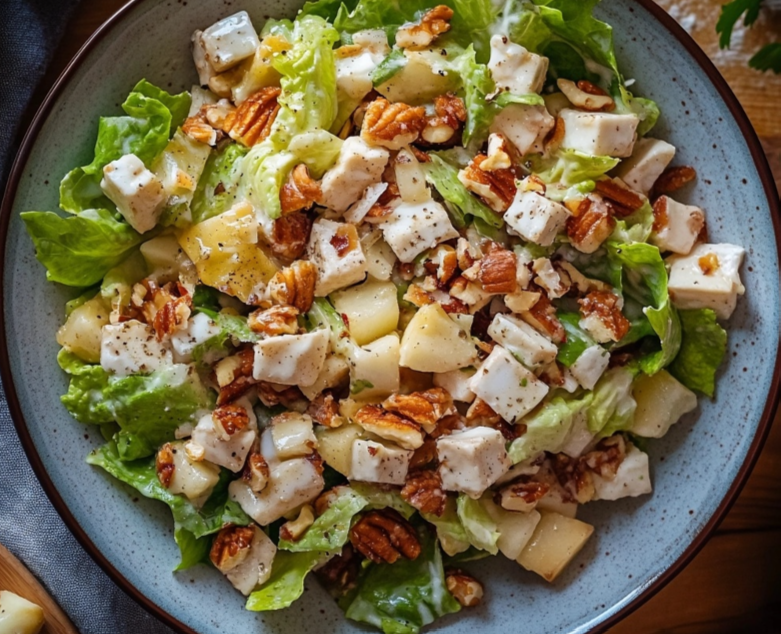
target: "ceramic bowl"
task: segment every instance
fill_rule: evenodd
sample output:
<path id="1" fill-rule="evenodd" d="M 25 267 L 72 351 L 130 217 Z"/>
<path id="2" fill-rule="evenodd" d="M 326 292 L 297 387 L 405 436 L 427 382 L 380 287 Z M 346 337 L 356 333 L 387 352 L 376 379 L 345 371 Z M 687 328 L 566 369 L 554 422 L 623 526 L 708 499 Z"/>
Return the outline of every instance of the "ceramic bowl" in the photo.
<path id="1" fill-rule="evenodd" d="M 607 627 L 653 593 L 694 555 L 735 497 L 761 447 L 776 404 L 779 380 L 777 353 L 779 337 L 778 201 L 761 147 L 744 114 L 725 82 L 689 37 L 650 0 L 605 0 L 598 12 L 615 27 L 618 57 L 627 77 L 637 78 L 633 91 L 657 100 L 664 114 L 655 133 L 678 146 L 677 163 L 696 165 L 700 179 L 682 197 L 707 209 L 710 239 L 744 245 L 748 252 L 742 275 L 747 291 L 729 325 L 729 354 L 719 374 L 716 400 L 705 399 L 663 439 L 649 443 L 655 489 L 652 496 L 584 506 L 581 517 L 596 526 L 595 535 L 561 578 L 551 585 L 502 557 L 485 560 L 471 567 L 486 584 L 486 600 L 480 608 L 441 620 L 434 629 L 452 634 L 510 632 L 580 632 Z M 47 283 L 18 215 L 21 211 L 57 209 L 57 182 L 72 167 L 90 161 L 99 115 L 113 114 L 139 77 L 178 92 L 196 82 L 189 50 L 190 33 L 229 13 L 246 8 L 259 30 L 267 16 L 292 16 L 299 1 L 136 0 L 124 8 L 98 31 L 60 78 L 31 127 L 18 158 L 2 209 L 3 261 L 3 379 L 20 436 L 49 496 L 81 543 L 116 582 L 157 616 L 180 631 L 207 634 L 232 631 L 290 634 L 366 631 L 345 619 L 336 604 L 312 581 L 304 597 L 289 610 L 261 615 L 244 611 L 242 598 L 215 570 L 204 567 L 173 575 L 177 555 L 168 508 L 142 498 L 83 461 L 87 452 L 100 443 L 100 433 L 71 420 L 58 398 L 66 389 L 66 378 L 57 366 L 54 334 L 62 319 L 63 303 L 72 291 Z"/>

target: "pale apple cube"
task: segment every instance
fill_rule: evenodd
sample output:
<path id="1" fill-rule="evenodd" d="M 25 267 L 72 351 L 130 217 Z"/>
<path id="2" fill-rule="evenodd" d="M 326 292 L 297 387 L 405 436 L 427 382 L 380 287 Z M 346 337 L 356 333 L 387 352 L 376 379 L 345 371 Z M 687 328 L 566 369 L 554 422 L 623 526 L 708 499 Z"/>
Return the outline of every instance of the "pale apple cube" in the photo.
<path id="1" fill-rule="evenodd" d="M 354 203 L 360 199 L 367 187 L 379 183 L 390 156 L 387 149 L 369 146 L 362 138 L 354 136 L 347 139 L 342 145 L 336 164 L 325 173 L 321 182 L 322 197 L 321 201 L 322 205 L 339 212 L 345 212 Z"/>
<path id="2" fill-rule="evenodd" d="M 353 443 L 367 434 L 360 425 L 349 423 L 336 428 L 330 428 L 318 426 L 315 431 L 318 443 L 318 452 L 325 462 L 331 467 L 346 477 L 352 479 L 352 451 Z"/>
<path id="3" fill-rule="evenodd" d="M 270 578 L 273 563 L 277 550 L 276 546 L 270 538 L 257 526 L 253 526 L 253 537 L 249 547 L 249 551 L 239 563 L 224 573 L 233 586 L 247 597 L 257 586 L 266 582 Z"/>
<path id="4" fill-rule="evenodd" d="M 680 309 L 713 309 L 719 319 L 728 319 L 735 309 L 738 295 L 742 295 L 746 291 L 740 279 L 739 270 L 745 254 L 745 249 L 739 245 L 723 244 L 698 244 L 688 256 L 673 255 L 665 260 L 669 270 L 668 289 L 674 305 Z"/>
<path id="5" fill-rule="evenodd" d="M 253 55 L 260 44 L 257 34 L 246 11 L 240 11 L 217 22 L 205 30 L 200 36 L 206 58 L 213 69 L 218 72 L 222 72 L 234 66 L 243 60 Z"/>
<path id="6" fill-rule="evenodd" d="M 173 457 L 174 470 L 167 489 L 170 493 L 183 495 L 199 506 L 206 500 L 219 480 L 220 470 L 218 466 L 206 460 L 194 461 L 189 458 L 185 449 L 185 443 L 178 441 L 170 444 Z"/>
<path id="7" fill-rule="evenodd" d="M 317 440 L 314 433 L 313 422 L 309 415 L 296 412 L 287 412 L 273 418 L 270 430 L 277 456 L 282 460 L 311 454 L 317 448 Z"/>
<path id="8" fill-rule="evenodd" d="M 317 268 L 318 275 L 315 290 L 316 297 L 325 297 L 334 291 L 354 284 L 361 281 L 366 277 L 367 265 L 355 226 L 320 218 L 313 224 L 307 250 L 311 261 Z"/>
<path id="9" fill-rule="evenodd" d="M 0 590 L 0 631 L 10 634 L 38 634 L 46 624 L 46 614 L 40 606 L 7 590 Z"/>
<path id="10" fill-rule="evenodd" d="M 505 449 L 505 440 L 500 432 L 493 428 L 478 426 L 437 438 L 437 455 L 440 463 L 439 472 L 444 490 L 464 492 L 473 499 L 477 499 L 511 467 L 511 461 Z"/>
<path id="11" fill-rule="evenodd" d="M 317 379 L 324 364 L 329 344 L 329 330 L 319 329 L 312 332 L 298 335 L 283 335 L 266 338 L 255 344 L 254 351 L 253 377 L 258 380 L 287 385 L 311 386 Z"/>
<path id="12" fill-rule="evenodd" d="M 127 154 L 103 167 L 103 177 L 100 183 L 101 188 L 107 197 L 111 200 L 128 223 L 139 233 L 145 233 L 156 226 L 164 207 L 166 196 L 162 183 L 151 171 L 146 168 L 141 160 L 135 154 Z"/>
<path id="13" fill-rule="evenodd" d="M 417 311 L 405 329 L 401 340 L 400 365 L 421 372 L 446 372 L 474 365 L 478 358 L 477 348 L 469 332 L 469 328 L 450 317 L 438 303 L 425 305 Z"/>
<path id="14" fill-rule="evenodd" d="M 510 104 L 501 109 L 492 122 L 489 131 L 500 134 L 513 144 L 521 156 L 531 153 L 542 153 L 544 149 L 544 141 L 555 125 L 555 120 L 548 112 L 544 106 L 538 106 L 522 104 Z"/>
<path id="15" fill-rule="evenodd" d="M 323 366 L 314 383 L 310 386 L 299 386 L 299 388 L 307 399 L 312 400 L 324 390 L 336 387 L 345 382 L 349 374 L 350 367 L 347 361 L 343 358 L 339 356 L 331 354 L 326 356 Z"/>
<path id="16" fill-rule="evenodd" d="M 447 59 L 441 55 L 441 48 L 418 50 L 403 50 L 406 61 L 402 69 L 387 81 L 375 87 L 380 94 L 391 102 L 402 102 L 414 106 L 432 102 L 434 98 L 458 87 L 459 81 L 447 66 Z"/>
<path id="17" fill-rule="evenodd" d="M 570 215 L 566 207 L 535 192 L 525 192 L 519 189 L 512 203 L 504 217 L 510 233 L 517 235 L 526 240 L 544 246 L 551 246 L 557 234 L 563 230 Z"/>
<path id="18" fill-rule="evenodd" d="M 700 208 L 692 205 L 686 205 L 678 202 L 667 196 L 661 196 L 654 204 L 655 216 L 660 212 L 656 210 L 663 210 L 663 217 L 657 217 L 656 227 L 660 220 L 664 219 L 663 225 L 651 234 L 650 242 L 658 247 L 663 252 L 668 251 L 683 255 L 689 254 L 700 234 L 705 223 L 705 216 Z"/>
<path id="19" fill-rule="evenodd" d="M 345 50 L 349 54 L 336 53 L 337 89 L 349 98 L 353 100 L 359 101 L 373 89 L 372 74 L 377 67 L 390 52 L 386 32 L 381 29 L 372 29 L 357 32 L 352 35 L 353 46 Z M 351 50 L 356 46 L 361 47 L 357 50 Z"/>
<path id="20" fill-rule="evenodd" d="M 400 261 L 406 263 L 412 262 L 422 252 L 435 247 L 440 243 L 458 237 L 458 233 L 452 225 L 445 208 L 433 199 L 419 204 L 400 203 L 393 209 L 392 213 L 386 216 L 381 227 L 384 238 Z"/>
<path id="21" fill-rule="evenodd" d="M 397 287 L 391 282 L 383 282 L 369 281 L 362 284 L 343 291 L 335 292 L 331 298 L 334 306 L 339 313 L 347 316 L 351 336 L 360 345 L 364 345 L 396 330 L 400 313 L 398 303 L 398 294 Z"/>
<path id="22" fill-rule="evenodd" d="M 650 475 L 648 455 L 638 449 L 633 445 L 629 444 L 624 459 L 621 463 L 613 479 L 604 478 L 597 474 L 593 474 L 593 482 L 595 491 L 594 500 L 615 500 L 626 497 L 634 497 L 652 493 L 652 485 Z"/>
<path id="23" fill-rule="evenodd" d="M 673 159 L 676 151 L 675 147 L 662 140 L 645 137 L 636 141 L 632 156 L 621 162 L 615 171 L 615 175 L 619 177 L 632 189 L 647 195 L 655 183 Z"/>
<path id="24" fill-rule="evenodd" d="M 565 128 L 565 133 L 561 146 L 562 148 L 575 150 L 593 156 L 627 157 L 631 156 L 636 138 L 636 130 L 640 119 L 634 114 L 615 114 L 599 112 L 583 112 L 570 109 L 566 109 L 559 113 Z"/>
<path id="25" fill-rule="evenodd" d="M 136 320 L 130 320 L 122 323 L 104 325 L 102 329 L 100 360 L 101 367 L 111 374 L 118 376 L 125 376 L 142 373 L 147 374 L 173 363 L 170 341 L 158 341 L 154 330 L 148 325 Z"/>
<path id="26" fill-rule="evenodd" d="M 556 358 L 559 349 L 550 339 L 522 320 L 511 315 L 501 313 L 497 313 L 488 328 L 489 336 L 529 368 L 534 369 L 552 363 Z"/>
<path id="27" fill-rule="evenodd" d="M 354 346 L 350 353 L 348 361 L 350 365 L 351 387 L 351 392 L 356 399 L 367 400 L 385 397 L 399 390 L 400 384 L 400 341 L 397 333 L 391 333 L 372 342 L 363 347 Z"/>
<path id="28" fill-rule="evenodd" d="M 609 365 L 610 355 L 602 346 L 596 345 L 592 345 L 584 350 L 574 363 L 570 366 L 569 370 L 572 375 L 582 387 L 592 391 L 597 382 Z"/>
<path id="29" fill-rule="evenodd" d="M 549 62 L 547 58 L 530 52 L 521 45 L 513 43 L 508 36 L 496 34 L 490 39 L 491 53 L 488 65 L 497 89 L 505 90 L 517 95 L 526 95 L 532 93 L 539 93 L 543 88 L 547 73 Z"/>
<path id="30" fill-rule="evenodd" d="M 515 422 L 527 414 L 542 401 L 549 391 L 549 387 L 519 362 L 503 346 L 497 345 L 486 359 L 470 382 L 470 386 L 473 392 L 487 403 L 498 414 L 505 420 L 511 423 Z"/>
<path id="31" fill-rule="evenodd" d="M 594 527 L 584 522 L 553 512 L 544 512 L 530 540 L 517 559 L 518 563 L 526 569 L 538 574 L 551 583 L 566 566 L 581 550 L 593 532 Z"/>
<path id="32" fill-rule="evenodd" d="M 447 372 L 433 373 L 433 380 L 434 385 L 445 389 L 455 401 L 470 403 L 474 401 L 475 395 L 470 388 L 469 384 L 472 377 L 476 372 L 476 368 L 462 368 Z"/>
<path id="33" fill-rule="evenodd" d="M 497 546 L 502 554 L 512 560 L 516 560 L 530 540 L 541 517 L 540 513 L 534 510 L 527 512 L 520 512 L 508 511 L 499 506 L 487 497 L 482 497 L 481 502 L 491 518 L 496 524 L 496 529 L 499 534 Z"/>
<path id="34" fill-rule="evenodd" d="M 389 442 L 378 442 L 371 440 L 356 439 L 352 446 L 351 479 L 358 481 L 395 485 L 404 485 L 410 461 L 413 451 L 403 449 Z"/>
<path id="35" fill-rule="evenodd" d="M 629 431 L 637 436 L 652 438 L 660 438 L 668 432 L 670 427 L 674 424 L 684 415 L 696 409 L 698 400 L 696 394 L 682 384 L 666 371 L 662 370 L 652 376 L 641 375 L 634 381 L 632 395 L 637 404 L 633 424 Z"/>

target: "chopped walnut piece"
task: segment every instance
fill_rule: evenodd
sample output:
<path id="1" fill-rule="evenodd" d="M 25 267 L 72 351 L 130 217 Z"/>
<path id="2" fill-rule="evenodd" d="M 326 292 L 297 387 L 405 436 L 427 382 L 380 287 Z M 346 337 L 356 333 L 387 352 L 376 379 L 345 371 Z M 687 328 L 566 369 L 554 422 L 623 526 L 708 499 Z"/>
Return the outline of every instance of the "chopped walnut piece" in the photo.
<path id="1" fill-rule="evenodd" d="M 312 400 L 308 408 L 306 413 L 317 423 L 324 426 L 333 428 L 341 426 L 345 420 L 340 416 L 338 403 L 330 391 L 323 391 Z"/>
<path id="2" fill-rule="evenodd" d="M 616 222 L 610 211 L 610 209 L 601 197 L 591 195 L 578 205 L 578 214 L 570 217 L 567 221 L 567 233 L 574 247 L 580 251 L 587 254 L 594 253 L 610 235 L 615 227 Z"/>
<path id="3" fill-rule="evenodd" d="M 436 461 L 437 457 L 436 442 L 434 438 L 430 437 L 426 437 L 422 446 L 414 451 L 410 459 L 408 466 L 408 472 L 412 472 L 432 464 Z"/>
<path id="4" fill-rule="evenodd" d="M 473 577 L 459 570 L 451 570 L 446 573 L 446 583 L 448 590 L 462 607 L 475 607 L 481 602 L 484 593 L 482 585 Z"/>
<path id="5" fill-rule="evenodd" d="M 282 216 L 273 221 L 273 233 L 270 248 L 273 254 L 284 260 L 291 261 L 298 259 L 304 254 L 309 238 L 312 225 L 312 219 L 302 212 L 293 212 Z"/>
<path id="6" fill-rule="evenodd" d="M 223 133 L 210 125 L 206 118 L 205 109 L 203 108 L 199 112 L 194 115 L 187 118 L 182 125 L 182 130 L 185 135 L 197 142 L 211 146 L 215 146 L 219 140 L 224 137 Z"/>
<path id="7" fill-rule="evenodd" d="M 653 205 L 653 212 L 654 220 L 652 228 L 653 232 L 657 233 L 661 231 L 669 225 L 668 206 L 668 196 L 661 196 L 656 199 Z"/>
<path id="8" fill-rule="evenodd" d="M 286 334 L 295 334 L 298 330 L 298 323 L 297 318 L 300 312 L 294 306 L 284 305 L 277 305 L 265 310 L 257 310 L 249 314 L 247 323 L 252 331 L 270 336 Z"/>
<path id="9" fill-rule="evenodd" d="M 531 476 L 522 476 L 522 477 L 503 488 L 498 492 L 496 501 L 504 508 L 511 511 L 528 512 L 534 509 L 538 501 L 547 494 L 550 489 L 550 484 L 536 480 Z"/>
<path id="10" fill-rule="evenodd" d="M 189 461 L 194 462 L 199 462 L 204 460 L 205 456 L 205 448 L 201 445 L 193 441 L 189 441 L 185 443 L 184 448 L 187 457 Z"/>
<path id="11" fill-rule="evenodd" d="M 153 326 L 158 341 L 162 340 L 164 336 L 172 334 L 186 326 L 191 313 L 192 299 L 188 291 L 182 284 L 170 282 L 162 286 L 150 279 L 145 279 L 140 283 L 145 292 L 134 289 L 133 295 L 144 300 L 139 307 L 141 312 L 135 311 L 135 318 Z"/>
<path id="12" fill-rule="evenodd" d="M 277 100 L 282 91 L 279 87 L 267 86 L 250 96 L 244 101 L 231 113 L 225 118 L 225 130 L 230 137 L 246 146 L 251 147 L 268 137 L 280 108 Z"/>
<path id="13" fill-rule="evenodd" d="M 219 434 L 223 439 L 227 440 L 237 432 L 243 430 L 249 425 L 250 421 L 248 413 L 246 409 L 240 405 L 228 404 L 217 407 L 212 414 L 213 423 Z"/>
<path id="14" fill-rule="evenodd" d="M 257 389 L 258 396 L 263 404 L 267 407 L 273 407 L 277 405 L 282 405 L 285 409 L 304 414 L 309 404 L 297 386 L 288 386 L 286 387 L 273 385 L 265 382 L 258 382 Z"/>
<path id="15" fill-rule="evenodd" d="M 515 253 L 494 244 L 491 249 L 479 262 L 479 270 L 478 279 L 485 293 L 500 294 L 515 293 L 517 286 L 517 258 Z"/>
<path id="16" fill-rule="evenodd" d="M 447 496 L 442 487 L 442 481 L 437 470 L 424 470 L 408 473 L 405 484 L 401 491 L 402 498 L 422 513 L 432 514 L 440 517 L 445 511 Z"/>
<path id="17" fill-rule="evenodd" d="M 400 102 L 392 103 L 383 98 L 377 98 L 367 107 L 361 128 L 361 137 L 369 144 L 382 146 L 392 150 L 398 150 L 404 146 L 414 142 L 425 127 L 427 122 L 425 107 L 413 107 Z"/>
<path id="18" fill-rule="evenodd" d="M 563 326 L 556 315 L 556 309 L 544 293 L 540 293 L 539 299 L 528 311 L 521 314 L 522 319 L 541 332 L 545 334 L 555 343 L 561 343 L 567 338 Z M 537 291 L 537 286 L 533 288 Z"/>
<path id="19" fill-rule="evenodd" d="M 241 474 L 241 479 L 249 486 L 251 490 L 257 493 L 261 491 L 267 486 L 270 474 L 268 464 L 260 453 L 259 442 L 260 441 L 256 440 L 248 455 L 247 459 Z"/>
<path id="20" fill-rule="evenodd" d="M 591 472 L 587 468 L 585 462 L 579 459 L 570 457 L 562 453 L 554 456 L 551 462 L 551 466 L 559 482 L 564 488 L 578 503 L 583 504 L 592 500 L 595 494 L 594 486 Z"/>
<path id="21" fill-rule="evenodd" d="M 217 569 L 224 573 L 233 569 L 244 561 L 250 550 L 254 534 L 254 528 L 245 526 L 229 526 L 220 530 L 212 545 L 210 552 L 210 559 Z"/>
<path id="22" fill-rule="evenodd" d="M 254 351 L 250 348 L 245 348 L 236 354 L 221 361 L 215 366 L 215 373 L 220 390 L 218 398 L 217 405 L 228 403 L 239 397 L 257 382 L 252 377 L 254 358 Z"/>
<path id="23" fill-rule="evenodd" d="M 421 134 L 423 140 L 431 144 L 440 144 L 450 142 L 466 120 L 467 116 L 465 105 L 462 99 L 452 93 L 437 96 L 434 101 L 435 115 L 429 118 Z"/>
<path id="24" fill-rule="evenodd" d="M 361 564 L 362 558 L 356 553 L 351 544 L 347 543 L 342 549 L 341 553 L 333 557 L 322 566 L 313 571 L 315 575 L 327 590 L 334 596 L 341 596 L 353 586 L 361 571 Z"/>
<path id="25" fill-rule="evenodd" d="M 624 438 L 620 433 L 603 439 L 598 443 L 594 449 L 585 454 L 581 459 L 590 470 L 604 478 L 612 480 L 615 476 L 621 464 L 626 456 L 626 442 Z"/>
<path id="26" fill-rule="evenodd" d="M 485 171 L 492 171 L 502 169 L 509 169 L 514 165 L 511 156 L 510 147 L 503 135 L 497 133 L 493 133 L 489 135 L 487 154 L 487 159 L 483 161 L 480 167 Z"/>
<path id="27" fill-rule="evenodd" d="M 640 209 L 645 203 L 645 199 L 639 194 L 630 189 L 618 179 L 606 178 L 596 181 L 595 190 L 606 200 L 610 203 L 614 213 L 620 217 L 625 217 Z"/>
<path id="28" fill-rule="evenodd" d="M 428 46 L 440 35 L 447 32 L 450 28 L 450 21 L 454 14 L 452 9 L 444 5 L 438 5 L 424 13 L 417 23 L 408 23 L 401 26 L 396 33 L 396 44 L 401 48 L 424 48 Z"/>
<path id="29" fill-rule="evenodd" d="M 434 303 L 436 301 L 432 294 L 421 288 L 418 284 L 413 283 L 409 285 L 403 297 L 403 300 L 410 303 L 419 308 L 426 305 Z"/>
<path id="30" fill-rule="evenodd" d="M 592 335 L 598 339 L 605 339 L 615 341 L 620 341 L 630 329 L 631 324 L 621 312 L 620 298 L 611 291 L 593 291 L 578 301 L 583 319 L 591 324 L 596 320 L 606 332 L 604 337 L 596 337 L 595 328 L 588 328 Z"/>
<path id="31" fill-rule="evenodd" d="M 165 443 L 158 451 L 156 455 L 156 473 L 159 480 L 163 487 L 168 488 L 174 475 L 175 468 L 173 454 L 174 451 L 170 443 Z"/>
<path id="32" fill-rule="evenodd" d="M 280 538 L 292 542 L 298 541 L 302 537 L 313 523 L 315 518 L 313 507 L 306 503 L 301 509 L 298 516 L 295 520 L 288 521 L 281 526 L 279 534 Z"/>
<path id="33" fill-rule="evenodd" d="M 434 428 L 438 420 L 447 415 L 454 413 L 454 405 L 451 397 L 444 388 L 436 387 L 425 391 L 412 393 L 407 395 L 399 394 L 393 394 L 382 403 L 385 409 L 410 419 L 421 425 L 425 431 L 430 433 Z"/>
<path id="34" fill-rule="evenodd" d="M 483 154 L 478 154 L 469 165 L 458 173 L 458 178 L 467 189 L 482 199 L 492 209 L 497 212 L 503 213 L 509 208 L 516 194 L 515 173 L 512 169 L 493 169 L 489 171 L 482 169 L 482 164 L 489 158 Z"/>
<path id="35" fill-rule="evenodd" d="M 688 166 L 674 166 L 666 169 L 657 180 L 652 188 L 651 198 L 654 199 L 659 196 L 671 194 L 696 179 L 697 175 L 695 168 Z"/>
<path id="36" fill-rule="evenodd" d="M 436 439 L 442 436 L 448 435 L 454 431 L 465 428 L 464 419 L 460 414 L 456 413 L 441 418 L 436 424 L 435 429 L 429 432 L 429 438 Z M 414 466 L 410 463 L 410 469 Z"/>
<path id="37" fill-rule="evenodd" d="M 317 268 L 313 263 L 303 260 L 297 260 L 291 266 L 287 267 L 276 273 L 269 283 L 269 293 L 271 298 L 278 303 L 292 305 L 302 313 L 306 312 L 311 308 L 314 298 L 314 291 L 317 279 Z"/>
<path id="38" fill-rule="evenodd" d="M 486 426 L 493 427 L 502 421 L 502 417 L 492 409 L 489 404 L 478 396 L 471 404 L 466 413 L 466 422 L 470 427 L 477 426 Z"/>
<path id="39" fill-rule="evenodd" d="M 405 449 L 411 450 L 416 449 L 423 444 L 423 434 L 418 423 L 390 412 L 377 405 L 365 405 L 358 410 L 354 417 L 355 421 L 368 431 L 388 440 L 395 442 Z"/>
<path id="40" fill-rule="evenodd" d="M 162 340 L 163 336 L 172 334 L 186 327 L 191 313 L 192 303 L 192 298 L 188 294 L 183 296 L 170 300 L 156 313 L 153 321 L 153 325 L 158 340 Z"/>
<path id="41" fill-rule="evenodd" d="M 311 178 L 309 171 L 306 165 L 302 163 L 296 166 L 289 174 L 280 192 L 280 199 L 281 211 L 283 215 L 297 211 L 310 209 L 314 203 L 318 202 L 322 196 L 322 191 L 319 183 Z"/>
<path id="42" fill-rule="evenodd" d="M 397 511 L 389 508 L 367 512 L 350 530 L 350 540 L 355 549 L 375 563 L 395 563 L 401 555 L 413 561 L 420 555 L 421 548 L 416 531 Z"/>
<path id="43" fill-rule="evenodd" d="M 567 79 L 561 78 L 556 81 L 559 88 L 574 106 L 583 110 L 595 112 L 600 111 L 611 111 L 615 109 L 615 103 L 613 99 L 599 87 L 587 81 L 581 81 L 577 83 Z"/>

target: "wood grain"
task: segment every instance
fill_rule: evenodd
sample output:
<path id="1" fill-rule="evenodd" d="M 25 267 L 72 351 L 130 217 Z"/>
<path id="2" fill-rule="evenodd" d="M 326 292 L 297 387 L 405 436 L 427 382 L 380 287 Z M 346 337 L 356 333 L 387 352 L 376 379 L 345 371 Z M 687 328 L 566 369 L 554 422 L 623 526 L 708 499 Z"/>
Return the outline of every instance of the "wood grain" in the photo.
<path id="1" fill-rule="evenodd" d="M 46 623 L 41 634 L 79 634 L 65 614 L 44 588 L 16 557 L 0 544 L 0 590 L 6 590 L 18 595 L 40 606 L 44 611 L 46 618 Z"/>

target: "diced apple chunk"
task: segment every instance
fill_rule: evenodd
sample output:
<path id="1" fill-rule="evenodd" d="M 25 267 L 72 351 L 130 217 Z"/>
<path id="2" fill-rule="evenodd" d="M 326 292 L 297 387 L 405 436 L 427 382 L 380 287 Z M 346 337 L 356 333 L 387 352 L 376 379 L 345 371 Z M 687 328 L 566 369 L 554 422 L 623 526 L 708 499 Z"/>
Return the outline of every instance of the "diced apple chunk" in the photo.
<path id="1" fill-rule="evenodd" d="M 337 428 L 316 427 L 315 433 L 318 443 L 318 451 L 325 462 L 334 469 L 348 478 L 352 478 L 352 447 L 355 440 L 363 437 L 366 433 L 362 427 L 356 424 L 348 424 Z"/>
<path id="2" fill-rule="evenodd" d="M 109 323 L 110 312 L 100 294 L 72 311 L 65 323 L 57 332 L 56 338 L 59 345 L 88 363 L 100 363 L 101 353 L 102 328 Z"/>
<path id="3" fill-rule="evenodd" d="M 665 435 L 671 426 L 675 423 L 685 414 L 694 410 L 697 406 L 697 396 L 666 371 L 663 370 L 652 376 L 640 375 L 633 385 L 633 397 L 637 404 L 634 421 L 631 432 L 641 437 L 660 438 Z"/>
<path id="4" fill-rule="evenodd" d="M 484 497 L 481 502 L 491 518 L 496 524 L 497 531 L 500 535 L 497 544 L 500 552 L 510 559 L 516 560 L 530 540 L 541 518 L 540 513 L 534 510 L 527 513 L 510 511 L 506 510 L 494 503 L 491 499 Z"/>
<path id="5" fill-rule="evenodd" d="M 405 330 L 401 344 L 401 365 L 422 372 L 446 372 L 475 364 L 477 357 L 477 350 L 468 331 L 463 329 L 457 322 L 448 316 L 440 305 L 435 303 L 424 306 L 417 311 Z"/>
<path id="6" fill-rule="evenodd" d="M 335 293 L 332 297 L 333 305 L 339 313 L 347 316 L 351 335 L 359 345 L 364 345 L 392 332 L 396 329 L 399 317 L 399 310 L 396 286 L 391 282 L 381 282 L 369 281 L 346 290 Z"/>
<path id="7" fill-rule="evenodd" d="M 593 532 L 594 527 L 577 519 L 569 518 L 555 512 L 544 512 L 530 540 L 517 559 L 518 563 L 526 569 L 538 574 L 550 582 L 554 581 L 571 560 L 577 555 Z"/>

